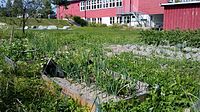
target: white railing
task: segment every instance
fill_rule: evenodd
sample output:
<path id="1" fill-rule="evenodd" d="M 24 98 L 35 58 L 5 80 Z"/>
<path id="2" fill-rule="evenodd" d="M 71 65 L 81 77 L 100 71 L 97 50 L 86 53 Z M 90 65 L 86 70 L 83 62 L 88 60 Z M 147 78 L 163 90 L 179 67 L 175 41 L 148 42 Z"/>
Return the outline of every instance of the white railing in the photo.
<path id="1" fill-rule="evenodd" d="M 200 0 L 169 0 L 169 3 L 173 3 L 184 2 L 189 2 L 200 1 Z"/>

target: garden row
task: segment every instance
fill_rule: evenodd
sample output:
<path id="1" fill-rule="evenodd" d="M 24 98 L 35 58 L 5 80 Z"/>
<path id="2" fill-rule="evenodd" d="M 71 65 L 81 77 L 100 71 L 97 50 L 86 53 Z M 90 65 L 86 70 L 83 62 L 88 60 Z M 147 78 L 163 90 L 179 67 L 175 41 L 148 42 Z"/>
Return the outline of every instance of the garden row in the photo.
<path id="1" fill-rule="evenodd" d="M 157 46 L 143 45 L 139 45 L 135 44 L 135 45 L 128 44 L 126 45 L 113 45 L 105 46 L 105 49 L 108 50 L 107 55 L 110 56 L 122 53 L 123 52 L 131 52 L 136 55 L 140 55 L 150 57 L 158 57 L 163 58 L 172 59 L 185 60 L 183 59 L 189 60 L 200 61 L 200 48 L 194 48 L 188 47 L 181 49 L 178 48 L 173 46 Z M 111 52 L 108 51 L 111 50 Z"/>
<path id="2" fill-rule="evenodd" d="M 160 31 L 148 30 L 144 30 L 140 32 L 140 37 L 143 42 L 147 44 L 160 45 L 170 45 L 179 47 L 181 49 L 185 47 L 195 47 L 199 48 L 200 46 L 200 30 L 184 31 L 177 30 L 167 31 Z"/>

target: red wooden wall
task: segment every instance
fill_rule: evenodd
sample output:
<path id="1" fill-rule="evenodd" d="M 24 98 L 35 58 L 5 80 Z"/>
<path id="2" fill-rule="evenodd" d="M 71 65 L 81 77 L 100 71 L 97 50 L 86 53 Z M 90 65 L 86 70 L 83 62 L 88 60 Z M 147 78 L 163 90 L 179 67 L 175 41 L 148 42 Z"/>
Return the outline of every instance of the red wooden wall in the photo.
<path id="1" fill-rule="evenodd" d="M 182 5 L 178 4 L 180 5 L 168 5 L 164 6 L 164 29 L 168 30 L 175 29 L 180 29 L 184 30 L 191 29 L 200 29 L 200 4 L 180 4 Z"/>

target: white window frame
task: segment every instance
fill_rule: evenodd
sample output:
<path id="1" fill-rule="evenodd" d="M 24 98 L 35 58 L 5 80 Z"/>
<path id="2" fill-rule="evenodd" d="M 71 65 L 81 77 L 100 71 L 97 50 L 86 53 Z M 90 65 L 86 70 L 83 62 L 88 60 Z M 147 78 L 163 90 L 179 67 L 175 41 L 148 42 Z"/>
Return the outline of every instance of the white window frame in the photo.
<path id="1" fill-rule="evenodd" d="M 82 1 L 80 3 L 80 11 L 84 11 L 85 9 L 85 3 L 86 2 Z"/>
<path id="2" fill-rule="evenodd" d="M 109 0 L 109 7 L 112 8 L 116 6 L 115 4 L 115 0 Z"/>
<path id="3" fill-rule="evenodd" d="M 115 17 L 110 17 L 110 24 L 114 24 L 115 22 Z"/>
<path id="4" fill-rule="evenodd" d="M 122 7 L 122 0 L 116 0 L 116 7 Z"/>
<path id="5" fill-rule="evenodd" d="M 92 23 L 96 23 L 96 18 L 92 18 Z"/>
<path id="6" fill-rule="evenodd" d="M 88 0 L 86 2 L 86 10 L 90 10 L 91 8 L 91 2 L 92 1 Z"/>

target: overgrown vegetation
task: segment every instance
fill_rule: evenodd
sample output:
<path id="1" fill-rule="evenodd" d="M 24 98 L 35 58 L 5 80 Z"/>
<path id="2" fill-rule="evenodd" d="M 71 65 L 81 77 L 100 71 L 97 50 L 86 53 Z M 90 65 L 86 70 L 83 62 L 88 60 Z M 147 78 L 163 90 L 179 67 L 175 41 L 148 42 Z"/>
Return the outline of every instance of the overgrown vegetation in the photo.
<path id="1" fill-rule="evenodd" d="M 175 30 L 169 31 L 160 31 L 148 30 L 144 30 L 140 32 L 141 38 L 142 41 L 147 44 L 160 45 L 173 45 L 173 46 L 178 44 L 182 44 L 182 46 L 199 47 L 200 47 L 200 30 L 188 31 L 190 30 L 186 31 Z"/>
<path id="2" fill-rule="evenodd" d="M 15 74 L 6 76 L 6 74 L 13 74 L 12 72 L 6 71 L 8 68 L 3 63 L 3 59 L 1 59 L 0 69 L 0 73 L 2 77 L 2 85 L 10 84 L 3 80 L 13 80 L 10 82 L 15 82 L 12 90 L 17 92 L 12 95 L 5 94 L 6 99 L 9 95 L 13 97 L 11 101 L 15 102 L 15 106 L 7 107 L 13 109 L 19 108 L 22 109 L 30 109 L 42 111 L 41 107 L 47 110 L 57 110 L 58 101 L 60 101 L 59 105 L 61 105 L 60 109 L 69 109 L 66 111 L 82 111 L 86 109 L 79 106 L 71 100 L 67 100 L 60 98 L 59 92 L 55 86 L 55 91 L 53 93 L 40 78 L 39 71 L 41 69 L 41 65 L 45 63 L 47 58 L 53 58 L 64 70 L 66 72 L 65 77 L 68 78 L 73 79 L 74 82 L 85 83 L 89 86 L 94 84 L 99 89 L 108 93 L 122 97 L 125 95 L 132 96 L 132 100 L 125 100 L 118 102 L 112 102 L 101 105 L 100 109 L 104 112 L 116 112 L 145 111 L 158 112 L 162 111 L 167 112 L 173 112 L 171 111 L 181 112 L 188 108 L 192 109 L 193 104 L 199 99 L 200 85 L 199 81 L 200 79 L 199 72 L 200 74 L 200 63 L 195 61 L 185 60 L 176 60 L 164 59 L 153 57 L 145 57 L 134 55 L 131 53 L 125 53 L 111 57 L 107 57 L 105 54 L 104 46 L 110 44 L 132 44 L 141 42 L 139 37 L 138 39 L 138 30 L 123 29 L 106 27 L 105 28 L 91 27 L 93 28 L 87 27 L 83 28 L 76 28 L 72 31 L 28 31 L 26 35 L 22 36 L 17 30 L 12 44 L 9 44 L 9 31 L 2 31 L 3 36 L 1 38 L 0 43 L 0 50 L 2 54 L 9 57 L 19 65 L 19 72 L 15 72 Z M 136 97 L 135 88 L 135 79 L 150 84 L 150 90 L 146 99 L 142 102 Z M 112 71 L 121 74 L 121 77 L 116 77 L 107 71 Z M 40 99 L 35 101 L 34 96 L 36 94 L 41 94 Z M 18 98 L 22 104 L 20 104 L 13 98 Z M 32 83 L 33 92 L 28 88 Z M 1 89 L 5 91 L 9 89 L 0 86 Z M 28 93 L 34 99 L 29 99 Z M 25 53 L 20 51 L 31 51 Z M 47 102 L 52 106 L 48 107 Z M 38 88 L 42 88 L 38 92 Z M 0 96 L 0 104 L 2 98 Z M 62 103 L 66 101 L 70 103 Z M 12 76 L 14 78 L 8 78 Z"/>

